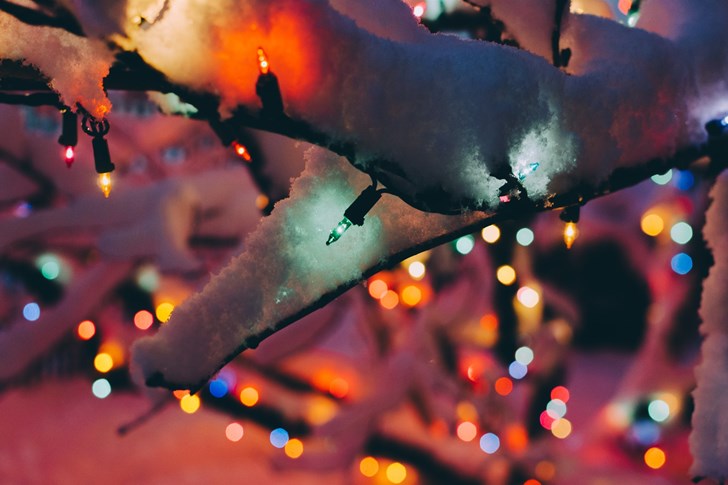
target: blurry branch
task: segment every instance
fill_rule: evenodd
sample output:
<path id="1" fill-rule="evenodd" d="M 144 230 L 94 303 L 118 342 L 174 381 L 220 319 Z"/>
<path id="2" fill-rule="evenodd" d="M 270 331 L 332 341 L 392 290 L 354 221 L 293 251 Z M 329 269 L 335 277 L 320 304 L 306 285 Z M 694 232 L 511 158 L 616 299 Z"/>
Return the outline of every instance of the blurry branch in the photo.
<path id="1" fill-rule="evenodd" d="M 59 6 L 54 2 L 40 1 L 34 3 L 45 6 L 45 10 L 32 8 L 20 5 L 11 1 L 5 0 L 0 0 L 0 11 L 3 11 L 23 22 L 30 25 L 50 27 L 63 29 L 75 35 L 81 36 L 85 35 L 77 19 L 67 10 Z"/>
<path id="2" fill-rule="evenodd" d="M 57 189 L 51 178 L 36 169 L 33 165 L 30 160 L 18 158 L 4 149 L 0 148 L 0 159 L 8 166 L 32 181 L 37 187 L 33 195 L 27 198 L 28 203 L 35 207 L 40 207 L 48 205 L 57 195 Z"/>

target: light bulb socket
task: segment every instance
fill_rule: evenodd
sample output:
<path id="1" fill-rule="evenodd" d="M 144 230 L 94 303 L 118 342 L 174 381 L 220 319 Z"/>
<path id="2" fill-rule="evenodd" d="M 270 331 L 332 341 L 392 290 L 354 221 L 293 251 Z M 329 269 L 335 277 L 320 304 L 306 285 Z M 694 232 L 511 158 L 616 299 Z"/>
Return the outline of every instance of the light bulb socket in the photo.
<path id="1" fill-rule="evenodd" d="M 259 75 L 256 83 L 256 93 L 262 104 L 262 109 L 261 113 L 264 117 L 271 118 L 280 117 L 284 115 L 284 110 L 281 92 L 277 77 L 270 70 L 268 73 Z"/>
<path id="2" fill-rule="evenodd" d="M 372 185 L 365 189 L 344 212 L 344 217 L 351 221 L 352 224 L 360 226 L 364 225 L 364 217 L 373 207 L 381 197 L 381 193 Z"/>
<path id="3" fill-rule="evenodd" d="M 108 143 L 102 136 L 95 136 L 92 141 L 93 150 L 96 172 L 100 174 L 114 172 L 115 166 L 111 160 Z"/>
<path id="4" fill-rule="evenodd" d="M 564 222 L 569 223 L 578 223 L 580 215 L 580 207 L 581 206 L 577 205 L 567 207 L 562 211 L 560 215 L 560 219 Z"/>
<path id="5" fill-rule="evenodd" d="M 62 112 L 62 129 L 61 134 L 58 139 L 59 144 L 66 147 L 75 147 L 78 142 L 78 118 L 77 114 L 70 111 L 70 109 L 67 109 Z"/>

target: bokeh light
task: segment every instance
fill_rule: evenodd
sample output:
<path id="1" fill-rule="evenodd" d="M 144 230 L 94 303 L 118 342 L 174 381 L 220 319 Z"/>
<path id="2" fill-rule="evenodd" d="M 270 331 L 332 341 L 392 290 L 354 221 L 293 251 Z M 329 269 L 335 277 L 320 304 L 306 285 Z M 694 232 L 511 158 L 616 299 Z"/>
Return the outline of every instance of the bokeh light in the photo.
<path id="1" fill-rule="evenodd" d="M 570 421 L 564 418 L 562 418 L 557 420 L 552 424 L 551 431 L 556 438 L 563 439 L 567 438 L 571 434 L 572 430 L 572 425 Z"/>
<path id="2" fill-rule="evenodd" d="M 642 231 L 649 236 L 655 237 L 659 235 L 664 229 L 665 224 L 663 218 L 657 214 L 653 213 L 646 213 L 642 218 L 640 224 Z"/>
<path id="3" fill-rule="evenodd" d="M 110 371 L 114 366 L 114 362 L 112 356 L 107 353 L 102 352 L 96 355 L 94 359 L 94 366 L 96 370 L 102 373 L 106 373 Z"/>
<path id="4" fill-rule="evenodd" d="M 58 261 L 47 261 L 42 265 L 40 269 L 41 273 L 46 279 L 50 280 L 54 280 L 59 277 L 60 271 L 60 266 Z"/>
<path id="5" fill-rule="evenodd" d="M 134 316 L 134 324 L 137 328 L 141 330 L 145 330 L 149 329 L 152 325 L 154 320 L 152 313 L 146 310 L 139 310 Z"/>
<path id="6" fill-rule="evenodd" d="M 657 399 L 650 402 L 648 406 L 648 414 L 654 421 L 659 422 L 663 422 L 667 420 L 670 416 L 670 408 L 668 404 L 664 401 L 660 399 Z"/>
<path id="7" fill-rule="evenodd" d="M 483 240 L 488 243 L 492 244 L 496 242 L 500 239 L 501 233 L 500 228 L 496 225 L 490 225 L 482 229 L 481 234 Z"/>
<path id="8" fill-rule="evenodd" d="M 188 414 L 192 414 L 196 412 L 200 407 L 201 403 L 200 398 L 196 395 L 191 395 L 187 394 L 181 398 L 179 403 L 181 408 L 184 412 Z"/>
<path id="9" fill-rule="evenodd" d="M 515 355 L 515 360 L 520 363 L 527 366 L 531 364 L 534 358 L 534 354 L 532 349 L 526 346 L 522 346 L 516 350 Z"/>
<path id="10" fill-rule="evenodd" d="M 508 265 L 503 265 L 498 268 L 496 272 L 496 276 L 498 281 L 502 284 L 506 286 L 513 284 L 516 280 L 516 272 L 512 266 Z"/>
<path id="11" fill-rule="evenodd" d="M 680 244 L 686 244 L 692 239 L 693 235 L 693 229 L 688 223 L 681 221 L 673 225 L 670 231 L 671 238 L 675 243 Z"/>
<path id="12" fill-rule="evenodd" d="M 389 289 L 387 283 L 380 279 L 373 279 L 368 284 L 368 291 L 371 297 L 376 299 L 380 299 L 385 296 L 385 295 Z"/>
<path id="13" fill-rule="evenodd" d="M 388 480 L 392 483 L 397 484 L 402 483 L 406 479 L 407 473 L 406 467 L 402 464 L 398 462 L 393 462 L 387 467 L 386 472 L 386 476 Z"/>
<path id="14" fill-rule="evenodd" d="M 397 293 L 389 289 L 379 300 L 382 307 L 389 310 L 393 309 L 398 306 L 399 302 L 399 297 Z"/>
<path id="15" fill-rule="evenodd" d="M 556 468 L 554 464 L 550 461 L 546 460 L 541 460 L 536 466 L 534 471 L 538 478 L 545 481 L 550 481 L 555 477 L 556 473 Z"/>
<path id="16" fill-rule="evenodd" d="M 514 379 L 521 379 L 527 375 L 528 371 L 527 366 L 517 361 L 513 361 L 509 366 L 508 371 L 510 376 Z"/>
<path id="17" fill-rule="evenodd" d="M 259 398 L 259 393 L 257 389 L 249 386 L 242 389 L 240 393 L 240 400 L 242 404 L 248 407 L 252 407 L 258 402 Z"/>
<path id="18" fill-rule="evenodd" d="M 677 253 L 671 260 L 671 267 L 673 271 L 679 275 L 684 275 L 690 272 L 693 266 L 693 262 L 691 257 L 685 253 Z"/>
<path id="19" fill-rule="evenodd" d="M 647 466 L 653 469 L 659 469 L 665 464 L 666 460 L 666 456 L 663 450 L 657 447 L 652 447 L 647 450 L 644 455 L 644 461 Z"/>
<path id="20" fill-rule="evenodd" d="M 360 471 L 364 476 L 369 477 L 373 477 L 378 473 L 379 469 L 379 462 L 374 458 L 370 456 L 367 456 L 360 461 L 359 467 Z"/>
<path id="21" fill-rule="evenodd" d="M 229 424 L 226 428 L 225 433 L 227 439 L 233 442 L 237 442 L 241 440 L 244 435 L 244 428 L 240 423 L 234 422 Z"/>
<path id="22" fill-rule="evenodd" d="M 659 441 L 661 434 L 659 425 L 650 420 L 640 420 L 635 422 L 632 426 L 630 435 L 639 445 L 648 446 L 654 444 Z"/>
<path id="23" fill-rule="evenodd" d="M 413 279 L 418 280 L 422 279 L 425 275 L 426 271 L 426 267 L 423 262 L 418 261 L 414 261 L 408 265 L 407 269 L 409 274 Z"/>
<path id="24" fill-rule="evenodd" d="M 295 438 L 291 439 L 285 444 L 284 449 L 285 454 L 290 458 L 295 459 L 299 458 L 303 453 L 303 444 L 301 440 Z"/>
<path id="25" fill-rule="evenodd" d="M 92 392 L 94 396 L 100 399 L 103 399 L 107 397 L 111 394 L 111 386 L 108 380 L 101 378 L 103 379 L 98 379 L 93 382 L 92 387 Z"/>
<path id="26" fill-rule="evenodd" d="M 488 454 L 492 454 L 496 452 L 500 447 L 500 440 L 496 434 L 490 433 L 485 433 L 480 439 L 480 447 L 482 451 Z"/>
<path id="27" fill-rule="evenodd" d="M 533 243 L 534 239 L 534 234 L 532 230 L 528 228 L 522 228 L 516 232 L 516 241 L 522 246 L 526 247 Z"/>
<path id="28" fill-rule="evenodd" d="M 672 174 L 672 169 L 669 169 L 668 171 L 663 174 L 657 174 L 652 176 L 651 179 L 653 182 L 659 185 L 665 185 L 669 183 L 672 179 L 673 173 Z"/>
<path id="29" fill-rule="evenodd" d="M 158 289 L 160 284 L 160 277 L 156 268 L 152 265 L 148 265 L 140 268 L 137 273 L 136 278 L 137 285 L 144 290 L 150 293 L 152 293 Z"/>
<path id="30" fill-rule="evenodd" d="M 77 329 L 77 334 L 81 340 L 90 340 L 96 333 L 96 329 L 95 325 L 92 321 L 88 320 L 84 320 L 78 324 Z"/>
<path id="31" fill-rule="evenodd" d="M 31 302 L 26 304 L 23 308 L 22 312 L 23 316 L 27 321 L 32 322 L 37 321 L 40 317 L 41 312 L 38 304 L 34 302 Z"/>
<path id="32" fill-rule="evenodd" d="M 412 307 L 417 305 L 422 299 L 422 292 L 418 286 L 412 285 L 408 285 L 402 290 L 401 295 L 401 300 L 404 305 Z"/>
<path id="33" fill-rule="evenodd" d="M 156 308 L 155 313 L 158 320 L 163 323 L 168 321 L 175 307 L 172 303 L 168 302 L 161 302 Z"/>
<path id="34" fill-rule="evenodd" d="M 553 399 L 547 403 L 546 409 L 549 414 L 550 415 L 555 418 L 560 418 L 564 417 L 567 411 L 567 407 L 565 403 L 559 399 Z"/>
<path id="35" fill-rule="evenodd" d="M 279 448 L 284 448 L 289 440 L 289 434 L 285 429 L 281 428 L 275 428 L 270 434 L 270 442 L 274 447 Z"/>
<path id="36" fill-rule="evenodd" d="M 540 297 L 538 292 L 532 288 L 527 286 L 522 286 L 517 292 L 516 296 L 518 301 L 524 306 L 528 308 L 534 308 L 540 302 Z"/>
<path id="37" fill-rule="evenodd" d="M 464 421 L 459 424 L 456 431 L 458 438 L 463 441 L 468 442 L 472 441 L 476 437 L 477 433 L 477 428 L 475 424 L 469 421 Z"/>
<path id="38" fill-rule="evenodd" d="M 506 377 L 501 377 L 495 381 L 494 386 L 495 390 L 499 395 L 506 396 L 512 392 L 513 386 L 512 380 Z"/>
<path id="39" fill-rule="evenodd" d="M 456 240 L 455 244 L 455 248 L 458 253 L 462 255 L 466 255 L 470 253 L 473 249 L 475 245 L 475 238 L 471 235 L 466 235 Z"/>
<path id="40" fill-rule="evenodd" d="M 219 379 L 212 380 L 209 385 L 209 391 L 212 396 L 217 398 L 221 398 L 225 396 L 228 392 L 228 387 L 227 383 L 223 380 L 218 378 Z"/>
<path id="41" fill-rule="evenodd" d="M 555 386 L 552 390 L 550 395 L 552 399 L 558 399 L 565 403 L 568 403 L 570 397 L 570 393 L 566 387 L 562 386 Z"/>

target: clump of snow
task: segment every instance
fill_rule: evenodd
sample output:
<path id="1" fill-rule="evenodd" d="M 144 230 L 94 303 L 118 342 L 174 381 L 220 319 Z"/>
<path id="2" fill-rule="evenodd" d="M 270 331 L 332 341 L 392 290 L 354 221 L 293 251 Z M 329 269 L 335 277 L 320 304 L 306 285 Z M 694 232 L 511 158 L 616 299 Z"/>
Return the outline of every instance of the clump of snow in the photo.
<path id="1" fill-rule="evenodd" d="M 262 220 L 256 231 L 245 241 L 243 254 L 239 255 L 200 292 L 175 309 L 169 322 L 154 336 L 140 340 L 134 347 L 137 379 L 144 380 L 161 373 L 165 381 L 178 388 L 194 388 L 203 382 L 238 352 L 257 341 L 258 337 L 279 321 L 313 304 L 318 298 L 340 286 L 353 284 L 360 279 L 364 271 L 390 255 L 474 221 L 476 216 L 450 217 L 419 212 L 393 197 L 385 196 L 366 217 L 364 227 L 352 226 L 337 243 L 325 246 L 329 232 L 339 222 L 345 209 L 370 182 L 369 178 L 353 169 L 346 161 L 318 149 L 309 154 L 305 171 L 292 187 L 291 198 L 278 203 L 270 216 Z"/>
<path id="2" fill-rule="evenodd" d="M 690 472 L 695 476 L 707 476 L 723 481 L 728 477 L 728 411 L 726 404 L 728 400 L 728 388 L 725 384 L 728 379 L 728 328 L 725 317 L 725 303 L 728 298 L 728 208 L 728 175 L 724 172 L 719 178 L 711 193 L 713 201 L 706 214 L 704 236 L 713 255 L 714 262 L 704 283 L 701 301 L 700 314 L 702 321 L 700 330 L 704 337 L 701 349 L 703 362 L 696 368 L 697 387 L 693 393 L 695 408 L 692 418 L 692 432 L 690 438 L 690 446 L 694 461 Z"/>
<path id="3" fill-rule="evenodd" d="M 76 103 L 80 104 L 95 117 L 104 118 L 111 108 L 111 104 L 103 90 L 103 79 L 108 73 L 113 60 L 113 55 L 103 41 L 79 37 L 58 28 L 40 27 L 28 25 L 5 13 L 0 11 L 0 58 L 21 61 L 25 64 L 36 66 L 50 81 L 50 87 L 60 94 L 63 103 L 75 109 Z"/>
<path id="4" fill-rule="evenodd" d="M 505 168 L 522 164 L 524 153 L 533 152 L 535 136 L 545 147 L 539 169 L 526 183 L 532 198 L 567 189 L 580 182 L 598 184 L 616 168 L 672 154 L 678 146 L 703 140 L 704 115 L 696 119 L 689 106 L 704 97 L 707 82 L 728 70 L 722 47 L 709 47 L 718 57 L 716 66 L 694 60 L 703 58 L 704 45 L 722 44 L 720 28 L 695 28 L 673 40 L 597 17 L 565 14 L 560 48 L 570 48 L 573 54 L 568 76 L 550 65 L 556 2 L 485 1 L 537 56 L 503 46 L 442 35 L 431 35 L 420 28 L 407 8 L 397 0 L 378 0 L 377 9 L 364 9 L 352 3 L 319 0 L 241 1 L 226 0 L 212 4 L 177 0 L 150 26 L 126 25 L 127 45 L 176 82 L 221 94 L 223 115 L 233 114 L 238 107 L 255 112 L 262 107 L 254 89 L 259 75 L 256 51 L 261 45 L 268 54 L 272 72 L 277 76 L 287 115 L 304 120 L 339 141 L 356 145 L 355 165 L 386 180 L 392 189 L 417 207 L 451 214 L 465 207 L 492 208 Z M 710 12 L 709 26 L 720 25 L 728 19 L 726 8 L 717 6 L 690 15 L 689 26 Z M 648 8 L 641 17 L 648 23 L 653 16 Z M 714 98 L 717 88 L 709 85 Z"/>

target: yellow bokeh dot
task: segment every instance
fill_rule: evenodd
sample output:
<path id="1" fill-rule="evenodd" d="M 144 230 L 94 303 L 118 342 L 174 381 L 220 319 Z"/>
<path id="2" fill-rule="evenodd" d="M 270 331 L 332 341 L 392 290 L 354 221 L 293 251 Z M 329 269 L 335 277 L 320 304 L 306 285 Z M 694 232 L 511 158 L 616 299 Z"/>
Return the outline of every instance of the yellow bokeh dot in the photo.
<path id="1" fill-rule="evenodd" d="M 329 399 L 322 397 L 314 397 L 309 404 L 306 411 L 306 417 L 313 425 L 320 425 L 330 420 L 336 413 L 337 409 L 337 405 L 335 404 Z"/>
<path id="2" fill-rule="evenodd" d="M 386 476 L 389 481 L 395 484 L 401 483 L 405 480 L 407 475 L 407 471 L 404 465 L 398 462 L 394 462 L 389 465 L 386 470 Z"/>
<path id="3" fill-rule="evenodd" d="M 191 414 L 195 413 L 200 407 L 200 400 L 198 396 L 194 395 L 186 395 L 181 398 L 180 402 L 180 406 L 182 410 L 186 413 Z"/>
<path id="4" fill-rule="evenodd" d="M 113 368 L 114 364 L 112 357 L 106 353 L 100 353 L 95 356 L 94 362 L 94 366 L 96 370 L 102 373 L 108 372 Z"/>
<path id="5" fill-rule="evenodd" d="M 303 453 L 303 443 L 298 439 L 289 439 L 284 448 L 284 452 L 289 458 L 296 459 L 300 457 Z"/>
<path id="6" fill-rule="evenodd" d="M 168 321 L 175 307 L 172 303 L 164 302 L 159 304 L 156 308 L 155 313 L 158 320 L 163 323 Z"/>
<path id="7" fill-rule="evenodd" d="M 374 457 L 369 456 L 364 458 L 360 462 L 359 467 L 360 471 L 364 476 L 369 477 L 374 477 L 378 473 L 379 469 L 379 463 Z"/>
<path id="8" fill-rule="evenodd" d="M 553 423 L 551 428 L 552 434 L 556 437 L 560 439 L 564 439 L 570 435 L 572 430 L 572 426 L 570 421 L 566 419 L 562 418 L 557 420 Z"/>
<path id="9" fill-rule="evenodd" d="M 654 237 L 658 235 L 663 231 L 664 227 L 664 220 L 659 215 L 652 213 L 648 213 L 642 218 L 641 223 L 641 228 L 644 233 L 650 236 Z"/>
<path id="10" fill-rule="evenodd" d="M 422 291 L 418 287 L 413 285 L 409 285 L 404 288 L 401 293 L 401 301 L 406 305 L 412 307 L 417 305 L 422 299 Z"/>
<path id="11" fill-rule="evenodd" d="M 248 407 L 252 407 L 258 402 L 259 398 L 259 394 L 257 390 L 253 387 L 246 387 L 240 391 L 240 400 L 242 404 Z"/>
<path id="12" fill-rule="evenodd" d="M 498 268 L 496 274 L 497 280 L 502 284 L 508 286 L 514 283 L 516 279 L 516 272 L 514 268 L 509 265 L 503 265 Z"/>
<path id="13" fill-rule="evenodd" d="M 646 451 L 644 456 L 644 460 L 647 466 L 653 469 L 659 469 L 665 464 L 666 460 L 666 456 L 663 450 L 657 447 L 652 447 Z"/>
<path id="14" fill-rule="evenodd" d="M 495 225 L 490 225 L 482 229 L 481 235 L 484 241 L 491 244 L 497 242 L 501 235 L 500 229 Z"/>

